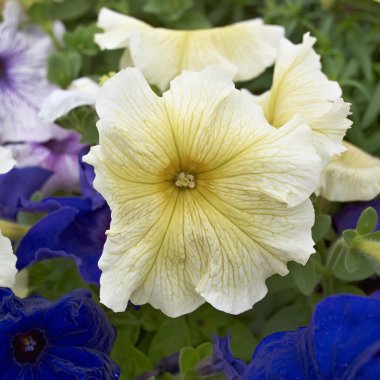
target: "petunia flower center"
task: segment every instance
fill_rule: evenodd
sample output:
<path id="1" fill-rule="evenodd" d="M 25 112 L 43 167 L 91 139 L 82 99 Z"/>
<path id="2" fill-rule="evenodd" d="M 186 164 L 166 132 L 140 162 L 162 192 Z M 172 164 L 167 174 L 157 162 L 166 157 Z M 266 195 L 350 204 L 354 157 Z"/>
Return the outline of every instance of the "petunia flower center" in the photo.
<path id="1" fill-rule="evenodd" d="M 3 59 L 0 55 L 0 80 L 5 76 L 6 72 L 6 66 L 4 58 Z"/>
<path id="2" fill-rule="evenodd" d="M 15 359 L 20 363 L 34 363 L 46 344 L 46 340 L 42 332 L 36 329 L 27 332 L 19 334 L 15 336 L 12 343 L 14 352 Z"/>
<path id="3" fill-rule="evenodd" d="M 177 187 L 184 188 L 188 188 L 193 189 L 195 186 L 194 175 L 181 172 L 177 177 L 175 184 Z"/>

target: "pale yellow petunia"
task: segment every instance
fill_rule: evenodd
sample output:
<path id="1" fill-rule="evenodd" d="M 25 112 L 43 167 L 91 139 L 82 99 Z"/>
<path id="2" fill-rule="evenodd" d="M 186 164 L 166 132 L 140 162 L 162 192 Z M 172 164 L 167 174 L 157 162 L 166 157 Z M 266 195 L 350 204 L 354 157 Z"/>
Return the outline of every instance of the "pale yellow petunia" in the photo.
<path id="1" fill-rule="evenodd" d="M 341 142 L 352 122 L 347 117 L 349 113 L 349 104 L 344 102 L 341 97 L 342 92 L 337 82 L 330 81 L 321 70 L 320 56 L 312 49 L 316 39 L 305 33 L 302 44 L 295 45 L 285 38 L 280 42 L 279 54 L 275 64 L 273 83 L 269 92 L 257 97 L 252 95 L 252 100 L 261 105 L 270 124 L 279 129 L 296 115 L 301 115 L 313 131 L 313 143 L 325 166 L 333 155 L 344 151 Z"/>
<path id="2" fill-rule="evenodd" d="M 380 159 L 370 155 L 344 140 L 343 145 L 347 149 L 343 154 L 334 156 L 322 173 L 319 194 L 329 200 L 342 202 L 353 201 L 366 201 L 375 198 L 380 192 Z"/>
<path id="3" fill-rule="evenodd" d="M 229 26 L 198 30 L 173 30 L 162 28 L 155 28 L 137 19 L 103 8 L 99 13 L 98 26 L 104 29 L 104 33 L 95 34 L 95 41 L 103 49 L 127 48 L 121 62 L 121 67 L 135 66 L 140 69 L 149 83 L 157 85 L 161 90 L 166 90 L 171 80 L 185 70 L 200 70 L 209 65 L 217 65 L 226 71 L 234 81 L 245 81 L 257 76 L 273 63 L 277 54 L 277 48 L 284 31 L 281 26 L 264 25 L 261 19 L 256 19 L 237 23 Z"/>
<path id="4" fill-rule="evenodd" d="M 268 124 L 260 107 L 250 102 L 220 70 L 210 67 L 200 72 L 185 72 L 170 83 L 170 89 L 160 97 L 153 92 L 138 69 L 123 70 L 107 81 L 100 91 L 96 106 L 100 119 L 98 124 L 100 143 L 83 159 L 95 167 L 96 177 L 93 185 L 106 199 L 112 211 L 112 221 L 99 265 L 102 271 L 100 296 L 103 303 L 116 311 L 124 311 L 129 300 L 136 304 L 150 303 L 172 317 L 191 312 L 206 301 L 222 311 L 235 314 L 245 311 L 266 294 L 265 279 L 274 273 L 287 274 L 286 262 L 291 259 L 304 264 L 314 250 L 310 231 L 314 221 L 313 208 L 308 198 L 317 185 L 320 173 L 320 159 L 312 146 L 310 129 L 297 116 L 278 131 Z"/>
<path id="5" fill-rule="evenodd" d="M 15 277 L 17 272 L 16 267 L 16 257 L 13 252 L 10 240 L 3 236 L 0 230 L 0 287 L 13 287 L 15 283 Z M 3 174 L 9 171 L 15 164 L 15 162 L 12 157 L 10 150 L 4 147 L 0 147 L 0 174 Z"/>

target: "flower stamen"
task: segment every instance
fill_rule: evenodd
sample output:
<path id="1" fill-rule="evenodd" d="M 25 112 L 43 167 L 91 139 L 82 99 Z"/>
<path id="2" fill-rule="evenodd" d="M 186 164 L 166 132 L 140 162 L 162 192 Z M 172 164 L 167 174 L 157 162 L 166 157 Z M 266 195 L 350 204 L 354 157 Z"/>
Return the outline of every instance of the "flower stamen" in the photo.
<path id="1" fill-rule="evenodd" d="M 178 176 L 176 181 L 175 184 L 178 187 L 185 188 L 189 187 L 187 188 L 193 189 L 195 186 L 194 175 L 183 173 L 185 172 L 181 172 Z"/>

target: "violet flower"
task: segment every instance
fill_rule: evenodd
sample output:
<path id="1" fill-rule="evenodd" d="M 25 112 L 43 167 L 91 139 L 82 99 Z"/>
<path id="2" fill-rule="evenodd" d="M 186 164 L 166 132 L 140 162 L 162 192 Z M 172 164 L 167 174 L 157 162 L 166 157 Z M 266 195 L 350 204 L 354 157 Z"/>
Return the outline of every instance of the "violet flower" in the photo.
<path id="1" fill-rule="evenodd" d="M 34 141 L 44 141 L 59 133 L 59 128 L 53 124 L 44 122 L 38 115 L 43 100 L 55 87 L 47 82 L 46 73 L 47 56 L 54 50 L 50 38 L 38 28 L 34 27 L 19 28 L 22 15 L 20 5 L 15 1 L 7 1 L 5 5 L 3 15 L 4 20 L 0 27 L 0 143 L 9 142 Z"/>

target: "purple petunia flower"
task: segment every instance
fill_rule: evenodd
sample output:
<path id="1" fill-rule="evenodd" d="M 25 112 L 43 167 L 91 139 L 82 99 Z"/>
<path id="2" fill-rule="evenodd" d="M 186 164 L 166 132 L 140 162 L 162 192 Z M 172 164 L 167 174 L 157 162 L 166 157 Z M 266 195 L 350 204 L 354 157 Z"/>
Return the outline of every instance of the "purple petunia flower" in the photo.
<path id="1" fill-rule="evenodd" d="M 86 379 L 109 380 L 118 379 L 120 372 L 118 367 L 109 357 L 116 335 L 115 331 L 104 313 L 95 302 L 91 300 L 90 292 L 83 289 L 76 290 L 60 298 L 55 303 L 40 297 L 18 298 L 8 288 L 0 288 L 0 351 L 1 355 L 0 378 L 4 380 L 22 379 L 27 380 L 40 379 L 69 380 Z"/>
<path id="2" fill-rule="evenodd" d="M 46 80 L 46 68 L 47 58 L 53 47 L 49 37 L 36 27 L 27 27 L 19 30 L 19 25 L 22 18 L 20 5 L 15 1 L 8 1 L 5 5 L 3 16 L 4 20 L 0 27 L 0 143 L 9 142 L 36 141 L 44 141 L 59 133 L 59 128 L 53 124 L 43 122 L 38 115 L 43 99 L 55 88 Z"/>
<path id="3" fill-rule="evenodd" d="M 52 138 L 45 142 L 20 144 L 14 145 L 12 148 L 13 155 L 17 162 L 18 167 L 38 166 L 49 170 L 54 173 L 41 190 L 46 195 L 59 191 L 80 192 L 79 177 L 79 171 L 78 156 L 84 145 L 79 143 L 80 135 L 75 132 L 68 132 L 60 138 Z"/>
<path id="4" fill-rule="evenodd" d="M 380 378 L 380 291 L 369 297 L 350 295 L 337 295 L 326 298 L 316 306 L 311 322 L 308 326 L 295 331 L 274 333 L 262 340 L 255 350 L 252 360 L 243 376 L 243 380 L 286 380 L 290 379 L 307 380 L 328 380 L 332 379 L 351 380 L 361 379 L 376 380 Z"/>

